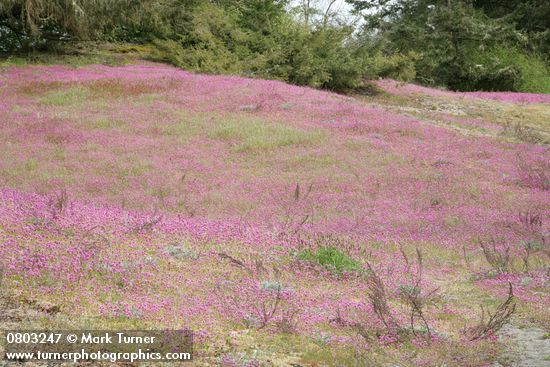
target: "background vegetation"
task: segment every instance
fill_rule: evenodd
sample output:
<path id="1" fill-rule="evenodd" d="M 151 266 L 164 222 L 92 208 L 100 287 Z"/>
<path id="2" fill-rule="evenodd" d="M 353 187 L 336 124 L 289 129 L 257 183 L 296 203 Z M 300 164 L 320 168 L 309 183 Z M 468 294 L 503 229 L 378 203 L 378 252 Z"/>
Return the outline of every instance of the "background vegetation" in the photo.
<path id="1" fill-rule="evenodd" d="M 296 84 L 345 91 L 362 87 L 365 80 L 378 77 L 412 80 L 428 85 L 440 85 L 456 90 L 502 90 L 550 93 L 550 3 L 544 0 L 345 0 L 352 6 L 355 17 L 345 16 L 334 11 L 334 1 L 319 3 L 312 0 L 292 1 L 284 0 L 74 0 L 5 0 L 0 3 L 0 52 L 7 54 L 66 50 L 68 46 L 88 42 L 130 43 L 147 45 L 147 57 L 167 61 L 185 69 L 211 73 L 227 73 L 277 79 Z"/>

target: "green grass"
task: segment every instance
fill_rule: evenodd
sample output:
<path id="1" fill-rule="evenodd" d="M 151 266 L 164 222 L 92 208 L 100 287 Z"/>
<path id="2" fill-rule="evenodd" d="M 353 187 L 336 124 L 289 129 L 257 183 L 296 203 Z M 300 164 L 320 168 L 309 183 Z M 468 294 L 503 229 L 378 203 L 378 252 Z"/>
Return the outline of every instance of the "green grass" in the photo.
<path id="1" fill-rule="evenodd" d="M 106 118 L 102 118 L 95 121 L 94 126 L 94 128 L 102 130 L 117 128 L 125 126 L 127 124 L 123 121 L 119 120 L 115 120 Z"/>
<path id="2" fill-rule="evenodd" d="M 320 265 L 334 272 L 339 274 L 343 272 L 351 272 L 360 269 L 360 264 L 349 256 L 336 248 L 332 247 L 320 247 L 314 251 L 309 249 L 304 250 L 299 253 L 298 257 L 300 260 L 312 262 Z"/>
<path id="3" fill-rule="evenodd" d="M 268 150 L 278 148 L 295 145 L 308 144 L 322 140 L 324 136 L 320 131 L 310 131 L 304 130 L 280 123 L 274 122 L 269 122 L 258 119 L 252 119 L 244 117 L 237 119 L 230 119 L 219 121 L 209 135 L 212 138 L 232 142 L 234 151 L 242 152 Z"/>
<path id="4" fill-rule="evenodd" d="M 117 167 L 117 178 L 123 180 L 129 178 L 142 176 L 144 174 L 154 169 L 151 163 L 145 161 L 141 162 L 138 161 L 133 163 L 129 162 L 125 165 Z"/>
<path id="5" fill-rule="evenodd" d="M 41 98 L 41 102 L 47 105 L 56 106 L 65 106 L 74 104 L 85 100 L 88 96 L 88 92 L 86 89 L 79 87 L 75 87 L 64 90 L 47 93 L 44 97 Z"/>
<path id="6" fill-rule="evenodd" d="M 321 130 L 305 130 L 282 123 L 270 121 L 238 114 L 231 114 L 215 115 L 200 113 L 193 113 L 187 112 L 180 114 L 179 121 L 174 124 L 164 124 L 157 126 L 163 134 L 175 138 L 180 144 L 186 144 L 195 137 L 205 135 L 209 138 L 226 142 L 230 144 L 232 150 L 238 152 L 255 152 L 296 145 L 303 145 L 321 142 L 325 136 Z"/>
<path id="7" fill-rule="evenodd" d="M 37 161 L 31 158 L 27 161 L 20 164 L 16 164 L 10 167 L 3 167 L 0 171 L 0 176 L 3 177 L 4 181 L 11 185 L 16 186 L 23 185 L 24 181 L 29 179 L 44 184 L 44 188 L 49 186 L 48 182 L 59 181 L 70 183 L 74 178 L 71 171 L 65 167 L 61 166 L 57 167 L 45 167 L 42 165 L 37 163 Z"/>
<path id="8" fill-rule="evenodd" d="M 289 172 L 293 172 L 296 170 L 316 170 L 324 168 L 330 168 L 339 164 L 339 160 L 335 157 L 328 154 L 318 154 L 309 152 L 304 154 L 298 155 L 294 155 L 284 162 L 285 163 L 284 170 Z"/>
<path id="9" fill-rule="evenodd" d="M 186 110 L 185 113 L 178 113 L 180 116 L 179 121 L 174 124 L 170 124 L 158 125 L 163 134 L 173 137 L 181 144 L 187 144 L 193 138 L 208 130 L 208 122 L 210 118 L 207 114 L 196 113 L 192 113 Z"/>
<path id="10" fill-rule="evenodd" d="M 36 65 L 66 65 L 75 68 L 93 64 L 100 64 L 112 66 L 118 66 L 126 64 L 132 60 L 132 56 L 126 55 L 118 54 L 107 49 L 107 46 L 95 47 L 83 51 L 79 50 L 77 54 L 69 49 L 64 53 L 47 52 L 41 53 L 33 53 L 17 55 L 11 55 L 0 59 L 0 67 Z"/>

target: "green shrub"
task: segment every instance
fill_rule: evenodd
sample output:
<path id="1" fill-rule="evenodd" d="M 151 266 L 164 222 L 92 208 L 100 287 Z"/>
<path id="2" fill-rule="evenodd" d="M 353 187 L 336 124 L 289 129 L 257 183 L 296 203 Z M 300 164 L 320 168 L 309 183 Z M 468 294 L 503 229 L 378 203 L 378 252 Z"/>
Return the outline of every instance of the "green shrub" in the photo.
<path id="1" fill-rule="evenodd" d="M 377 77 L 388 78 L 404 81 L 409 81 L 415 79 L 416 75 L 416 67 L 415 63 L 423 57 L 419 53 L 412 51 L 403 54 L 399 53 L 390 55 L 385 55 L 380 52 L 376 52 L 367 62 L 367 72 L 370 79 Z"/>
<path id="2" fill-rule="evenodd" d="M 185 69 L 210 73 L 237 73 L 241 72 L 246 47 L 247 35 L 238 25 L 235 16 L 219 7 L 209 3 L 204 3 L 194 9 L 188 31 L 178 35 L 176 39 L 157 40 L 153 42 L 157 48 L 157 58 L 163 59 Z"/>
<path id="3" fill-rule="evenodd" d="M 285 51 L 288 56 L 286 61 L 288 73 L 284 78 L 288 82 L 295 84 L 341 91 L 352 89 L 361 84 L 364 73 L 363 59 L 358 55 L 357 50 L 353 45 L 344 45 L 349 36 L 349 29 L 336 27 L 304 33 L 303 29 L 296 29 L 294 38 Z"/>
<path id="4" fill-rule="evenodd" d="M 336 273 L 349 272 L 355 271 L 360 268 L 360 264 L 345 253 L 333 247 L 321 247 L 315 250 L 307 249 L 302 251 L 297 255 L 300 260 L 316 263 Z"/>
<path id="5" fill-rule="evenodd" d="M 522 82 L 519 90 L 523 92 L 542 93 L 550 93 L 550 69 L 542 59 L 537 56 L 528 55 L 524 54 L 520 54 L 517 61 L 520 66 L 522 74 Z"/>
<path id="6" fill-rule="evenodd" d="M 21 37 L 8 26 L 6 21 L 0 19 L 0 52 L 8 52 L 17 50 L 21 48 L 22 44 Z"/>
<path id="7" fill-rule="evenodd" d="M 510 91 L 541 93 L 550 93 L 550 73 L 544 61 L 536 56 L 528 54 L 514 47 L 497 46 L 477 52 L 473 50 L 467 54 L 468 58 L 464 63 L 458 74 L 453 80 L 449 80 L 448 84 L 454 89 L 467 90 Z"/>

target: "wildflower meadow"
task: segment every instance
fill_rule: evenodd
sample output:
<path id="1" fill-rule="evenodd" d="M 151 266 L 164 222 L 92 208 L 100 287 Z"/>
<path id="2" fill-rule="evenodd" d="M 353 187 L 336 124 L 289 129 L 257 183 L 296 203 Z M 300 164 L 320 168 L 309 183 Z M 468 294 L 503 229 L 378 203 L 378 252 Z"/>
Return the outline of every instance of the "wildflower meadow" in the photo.
<path id="1" fill-rule="evenodd" d="M 455 92 L 406 84 L 387 79 L 374 81 L 378 95 L 344 95 L 268 80 L 194 73 L 144 60 L 120 66 L 91 65 L 79 67 L 52 65 L 3 66 L 0 74 L 0 263 L 2 274 L 1 328 L 192 329 L 195 344 L 193 365 L 250 366 L 508 366 L 524 360 L 527 354 L 514 352 L 520 331 L 530 327 L 548 341 L 550 326 L 550 119 L 549 95 L 523 93 Z M 536 349 L 531 366 L 548 366 L 548 342 Z"/>

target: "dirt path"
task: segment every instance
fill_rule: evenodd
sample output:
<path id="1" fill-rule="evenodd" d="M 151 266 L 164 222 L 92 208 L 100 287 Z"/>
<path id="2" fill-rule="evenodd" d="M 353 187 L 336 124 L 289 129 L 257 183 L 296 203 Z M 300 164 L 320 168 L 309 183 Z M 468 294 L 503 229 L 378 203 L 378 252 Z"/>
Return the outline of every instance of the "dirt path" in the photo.
<path id="1" fill-rule="evenodd" d="M 493 367 L 550 367 L 550 339 L 547 332 L 541 329 L 533 327 L 525 328 L 519 328 L 509 325 L 502 329 L 502 335 L 506 335 L 510 337 L 511 351 L 501 358 L 501 362 L 494 363 Z"/>

